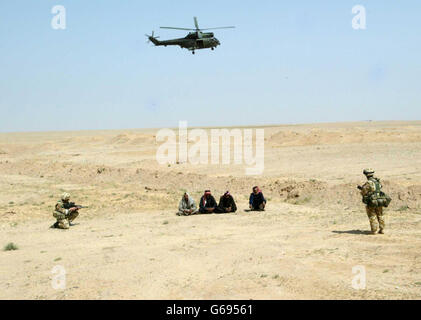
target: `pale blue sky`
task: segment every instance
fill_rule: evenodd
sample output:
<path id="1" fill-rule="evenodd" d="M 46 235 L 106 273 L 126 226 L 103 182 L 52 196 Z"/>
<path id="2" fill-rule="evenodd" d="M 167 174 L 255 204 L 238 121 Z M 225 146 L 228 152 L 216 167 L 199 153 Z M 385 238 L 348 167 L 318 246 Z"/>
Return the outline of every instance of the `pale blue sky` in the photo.
<path id="1" fill-rule="evenodd" d="M 190 126 L 224 126 L 369 120 L 421 120 L 421 2 L 416 0 L 396 1 L 374 0 L 229 1 L 194 1 L 22 0 L 0 1 L 0 131 L 25 131 L 175 127 L 179 120 L 187 120 Z M 201 27 L 236 25 L 237 29 L 214 32 L 222 45 L 214 51 L 200 50 L 194 55 L 177 47 L 153 47 L 147 43 L 144 34 L 153 31 L 163 39 L 185 36 L 183 31 L 160 30 L 159 26 L 193 27 L 193 16 L 197 16 Z M 51 7 L 63 4 L 67 10 L 67 30 L 51 29 Z M 357 31 L 352 28 L 352 7 L 359 3 L 367 8 L 367 29 Z"/>

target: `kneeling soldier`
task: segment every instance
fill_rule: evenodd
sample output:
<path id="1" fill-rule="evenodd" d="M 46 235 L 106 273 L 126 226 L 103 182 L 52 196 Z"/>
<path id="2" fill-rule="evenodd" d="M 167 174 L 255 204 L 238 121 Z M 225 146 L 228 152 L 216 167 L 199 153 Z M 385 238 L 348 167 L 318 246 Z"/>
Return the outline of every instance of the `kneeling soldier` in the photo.
<path id="1" fill-rule="evenodd" d="M 58 220 L 53 226 L 54 228 L 65 229 L 69 229 L 73 220 L 76 219 L 79 214 L 78 210 L 81 209 L 73 203 L 69 202 L 70 198 L 70 194 L 67 193 L 63 193 L 61 200 L 57 202 L 53 216 Z"/>

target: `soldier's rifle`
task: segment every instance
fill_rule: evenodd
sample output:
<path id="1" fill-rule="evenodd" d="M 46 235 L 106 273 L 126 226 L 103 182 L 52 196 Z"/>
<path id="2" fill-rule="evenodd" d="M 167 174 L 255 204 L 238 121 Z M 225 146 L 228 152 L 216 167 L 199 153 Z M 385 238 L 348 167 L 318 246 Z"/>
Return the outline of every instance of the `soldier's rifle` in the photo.
<path id="1" fill-rule="evenodd" d="M 70 202 L 69 205 L 70 208 L 74 207 L 78 209 L 78 210 L 81 209 L 89 208 L 88 206 L 78 205 L 74 204 L 76 203 Z"/>

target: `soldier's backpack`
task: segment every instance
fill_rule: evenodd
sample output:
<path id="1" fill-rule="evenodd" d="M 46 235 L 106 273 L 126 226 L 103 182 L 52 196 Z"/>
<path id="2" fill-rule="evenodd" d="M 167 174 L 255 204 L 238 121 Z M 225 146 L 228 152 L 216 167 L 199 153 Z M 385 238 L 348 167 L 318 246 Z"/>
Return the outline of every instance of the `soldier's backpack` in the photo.
<path id="1" fill-rule="evenodd" d="M 381 190 L 381 185 L 379 179 L 374 178 L 374 179 L 369 180 L 373 182 L 375 186 L 375 190 L 367 195 L 367 196 L 363 198 L 363 202 L 367 204 L 370 207 L 388 207 L 390 204 L 392 200 L 387 194 L 382 191 Z"/>

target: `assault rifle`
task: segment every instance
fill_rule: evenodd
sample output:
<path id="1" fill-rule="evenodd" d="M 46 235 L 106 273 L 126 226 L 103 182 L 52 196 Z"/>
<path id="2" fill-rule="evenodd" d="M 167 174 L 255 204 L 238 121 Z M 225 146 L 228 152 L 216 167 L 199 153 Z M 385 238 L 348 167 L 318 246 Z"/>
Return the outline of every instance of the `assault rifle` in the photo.
<path id="1" fill-rule="evenodd" d="M 69 204 L 69 208 L 75 207 L 79 210 L 80 209 L 90 208 L 89 207 L 80 205 L 76 205 L 74 202 L 70 202 Z"/>

